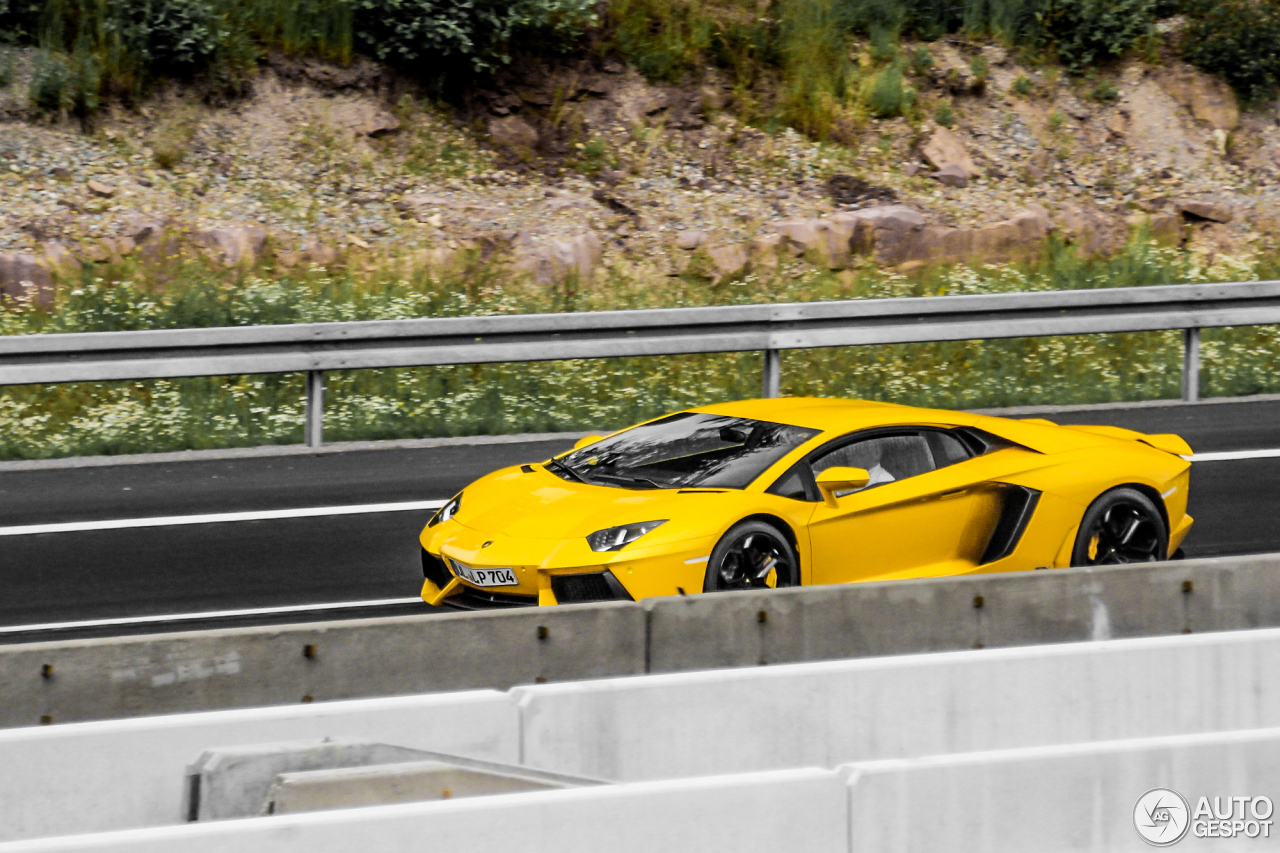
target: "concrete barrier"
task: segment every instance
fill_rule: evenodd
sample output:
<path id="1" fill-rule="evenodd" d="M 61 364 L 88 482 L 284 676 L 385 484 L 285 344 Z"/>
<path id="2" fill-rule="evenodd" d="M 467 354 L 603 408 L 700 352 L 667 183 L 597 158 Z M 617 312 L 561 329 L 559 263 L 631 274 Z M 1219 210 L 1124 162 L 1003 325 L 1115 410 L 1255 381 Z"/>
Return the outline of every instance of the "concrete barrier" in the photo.
<path id="1" fill-rule="evenodd" d="M 397 764 L 284 773 L 276 777 L 266 794 L 264 812 L 273 815 L 411 802 L 428 801 L 570 787 L 554 780 L 550 774 L 526 774 L 513 767 L 504 772 L 468 768 L 436 762 L 410 762 Z"/>
<path id="2" fill-rule="evenodd" d="M 215 820 L 259 816 L 276 777 L 285 773 L 359 767 L 422 760 L 428 753 L 394 745 L 347 738 L 327 738 L 322 741 L 294 741 L 279 743 L 258 743 L 215 747 L 205 750 L 187 769 L 184 785 L 185 796 L 183 812 L 187 820 Z"/>
<path id="3" fill-rule="evenodd" d="M 1280 815 L 1270 814 L 1280 796 L 1280 729 L 1267 729 L 855 764 L 843 768 L 851 785 L 850 853 L 904 853 L 927 850 L 954 853 L 1055 853 L 1059 851 L 1144 851 L 1153 849 L 1137 834 L 1134 812 L 1138 799 L 1155 787 L 1171 788 L 1187 800 L 1192 819 L 1185 837 L 1176 845 L 1178 852 L 1214 849 L 1266 850 L 1280 847 Z M 1204 836 L 1215 814 L 1195 819 L 1196 808 L 1215 808 L 1241 822 L 1232 840 Z M 1273 802 L 1255 807 L 1272 825 L 1253 817 L 1253 798 L 1266 796 Z M 1226 802 L 1230 797 L 1248 797 L 1250 802 Z M 1214 835 L 1221 834 L 1221 824 L 1214 823 Z"/>
<path id="4" fill-rule="evenodd" d="M 191 711 L 487 688 L 504 689 L 514 684 L 643 673 L 645 652 L 644 613 L 636 603 L 612 603 L 603 605 L 467 614 L 429 615 L 0 646 L 0 684 L 4 685 L 0 726 L 20 726 Z"/>
<path id="5" fill-rule="evenodd" d="M 614 676 L 807 661 L 1280 626 L 1280 554 L 1098 569 L 1072 569 L 654 599 L 639 603 L 592 604 L 493 613 L 416 616 L 159 635 L 0 646 L 0 681 L 6 692 L 0 707 L 0 727 L 272 704 L 480 688 Z"/>
<path id="6" fill-rule="evenodd" d="M 804 766 L 832 767 L 846 762 L 1271 726 L 1280 725 L 1280 683 L 1273 676 L 1280 663 L 1280 629 L 933 654 L 666 675 L 514 688 L 522 712 L 522 765 L 546 770 L 624 781 L 698 776 Z"/>
<path id="7" fill-rule="evenodd" d="M 649 673 L 966 649 L 1082 641 L 1280 626 L 1280 554 L 1132 566 L 975 575 L 927 580 L 884 582 L 648 600 Z"/>
<path id="8" fill-rule="evenodd" d="M 804 769 L 738 776 L 584 788 L 258 818 L 3 844 L 0 853 L 173 853 L 350 853 L 354 850 L 401 851 L 429 849 L 435 853 L 479 853 L 518 850 L 530 853 L 706 853 L 711 850 L 756 853 L 802 850 L 806 853 L 846 853 L 848 842 L 848 788 L 836 771 Z"/>
<path id="9" fill-rule="evenodd" d="M 185 821 L 183 780 L 187 766 L 209 747 L 328 737 L 355 738 L 506 763 L 518 763 L 518 714 L 508 696 L 492 690 L 460 693 L 324 703 L 84 723 L 0 731 L 0 841 L 179 823 Z"/>

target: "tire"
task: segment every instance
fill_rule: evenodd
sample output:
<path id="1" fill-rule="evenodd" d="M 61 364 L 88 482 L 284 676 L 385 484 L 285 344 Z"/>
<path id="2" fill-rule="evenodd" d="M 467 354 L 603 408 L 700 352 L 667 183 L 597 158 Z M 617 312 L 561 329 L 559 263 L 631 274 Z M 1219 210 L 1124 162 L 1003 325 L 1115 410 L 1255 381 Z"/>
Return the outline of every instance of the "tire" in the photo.
<path id="1" fill-rule="evenodd" d="M 1071 566 L 1117 565 L 1168 560 L 1168 534 L 1163 517 L 1151 499 L 1134 488 L 1120 487 L 1104 493 L 1091 504 L 1083 516 L 1073 549 Z"/>
<path id="2" fill-rule="evenodd" d="M 772 587 L 798 586 L 799 582 L 799 562 L 794 549 L 784 535 L 773 525 L 760 521 L 743 521 L 732 527 L 715 546 L 708 561 L 703 592 L 772 588 L 768 582 L 772 574 L 774 581 Z"/>

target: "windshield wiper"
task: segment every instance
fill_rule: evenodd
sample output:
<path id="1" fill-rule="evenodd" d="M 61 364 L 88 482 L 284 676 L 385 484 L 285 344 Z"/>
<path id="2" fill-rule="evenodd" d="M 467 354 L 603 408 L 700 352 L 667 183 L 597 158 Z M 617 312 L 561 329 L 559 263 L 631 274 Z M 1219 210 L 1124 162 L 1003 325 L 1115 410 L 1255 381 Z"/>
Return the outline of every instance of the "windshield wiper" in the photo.
<path id="1" fill-rule="evenodd" d="M 596 471 L 591 473 L 594 479 L 612 479 L 616 482 L 636 484 L 648 484 L 651 488 L 660 489 L 669 488 L 671 487 L 661 485 L 654 481 L 647 478 L 599 471 Z"/>
<path id="2" fill-rule="evenodd" d="M 587 480 L 571 468 L 558 460 L 552 458 L 545 466 L 557 472 L 562 472 L 570 478 L 584 484 L 588 484 Z"/>

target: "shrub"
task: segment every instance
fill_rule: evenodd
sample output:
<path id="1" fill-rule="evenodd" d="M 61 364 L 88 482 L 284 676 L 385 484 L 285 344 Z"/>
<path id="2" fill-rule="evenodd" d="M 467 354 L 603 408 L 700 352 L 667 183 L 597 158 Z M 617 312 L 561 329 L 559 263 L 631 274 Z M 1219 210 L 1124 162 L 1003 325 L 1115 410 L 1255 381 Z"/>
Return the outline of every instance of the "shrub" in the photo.
<path id="1" fill-rule="evenodd" d="M 1041 20 L 1041 38 L 1053 45 L 1061 62 L 1077 74 L 1098 61 L 1121 55 L 1140 38 L 1150 32 L 1152 0 L 1050 0 Z"/>
<path id="2" fill-rule="evenodd" d="M 1024 97 L 1029 95 L 1033 90 L 1033 85 L 1031 80 L 1023 74 L 1019 74 L 1012 86 L 1013 91 L 1017 94 Z"/>
<path id="3" fill-rule="evenodd" d="M 1099 80 L 1089 94 L 1090 98 L 1101 103 L 1109 103 L 1115 100 L 1119 94 L 1119 90 L 1113 82 L 1105 78 Z"/>
<path id="4" fill-rule="evenodd" d="M 68 93 L 70 75 L 67 63 L 63 58 L 42 51 L 37 57 L 31 79 L 29 83 L 28 96 L 32 103 L 39 109 L 52 112 L 60 110 L 69 105 L 63 102 Z"/>
<path id="5" fill-rule="evenodd" d="M 914 93 L 908 89 L 904 89 L 902 68 L 900 64 L 896 63 L 884 68 L 876 74 L 872 82 L 867 99 L 867 106 L 872 115 L 878 118 L 891 118 L 902 114 L 910 104 Z"/>
<path id="6" fill-rule="evenodd" d="M 912 55 L 911 62 L 911 68 L 913 72 L 918 75 L 924 74 L 930 68 L 935 64 L 932 54 L 925 45 L 918 45 Z"/>
<path id="7" fill-rule="evenodd" d="M 473 0 L 464 4 L 450 0 L 355 0 L 355 46 L 384 62 L 405 68 L 438 83 L 450 78 L 488 70 L 510 61 L 512 40 L 522 35 L 532 42 L 552 43 L 574 36 L 595 19 L 593 0 Z"/>
<path id="8" fill-rule="evenodd" d="M 971 58 L 970 63 L 970 69 L 975 78 L 980 81 L 985 81 L 989 74 L 989 64 L 985 57 L 979 54 Z"/>
<path id="9" fill-rule="evenodd" d="M 4 50 L 0 49 L 0 89 L 8 87 L 13 82 L 16 72 L 16 62 L 13 50 Z"/>
<path id="10" fill-rule="evenodd" d="M 955 118 L 952 103 L 948 100 L 943 100 L 938 105 L 935 111 L 935 119 L 937 123 L 945 127 L 950 128 L 955 125 Z"/>
<path id="11" fill-rule="evenodd" d="M 1199 18 L 1191 20 L 1184 34 L 1184 55 L 1190 62 L 1208 72 L 1221 75 L 1247 100 L 1258 101 L 1270 98 L 1280 80 L 1280 58 L 1275 47 L 1280 40 L 1280 4 L 1272 0 L 1222 0 Z"/>

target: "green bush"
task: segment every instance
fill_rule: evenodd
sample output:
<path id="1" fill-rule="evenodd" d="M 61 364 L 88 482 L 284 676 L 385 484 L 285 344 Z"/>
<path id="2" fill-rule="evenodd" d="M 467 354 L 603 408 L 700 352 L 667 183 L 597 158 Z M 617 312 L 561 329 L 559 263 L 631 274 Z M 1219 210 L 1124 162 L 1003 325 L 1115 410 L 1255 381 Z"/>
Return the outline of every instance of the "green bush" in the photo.
<path id="1" fill-rule="evenodd" d="M 937 106 L 935 110 L 935 121 L 944 127 L 950 128 L 955 125 L 955 117 L 952 105 L 949 100 L 943 100 Z"/>
<path id="2" fill-rule="evenodd" d="M 1114 101 L 1119 95 L 1119 90 L 1113 82 L 1105 78 L 1098 81 L 1088 96 L 1099 103 L 1109 103 Z"/>
<path id="3" fill-rule="evenodd" d="M 1041 20 L 1041 37 L 1053 45 L 1061 62 L 1074 72 L 1078 73 L 1099 61 L 1119 56 L 1133 46 L 1138 39 L 1150 32 L 1152 17 L 1152 0 L 1050 0 Z"/>
<path id="4" fill-rule="evenodd" d="M 594 20 L 594 0 L 443 0 L 355 0 L 355 47 L 384 62 L 413 71 L 427 79 L 441 81 L 451 77 L 486 71 L 509 61 L 513 41 L 522 35 L 531 43 L 562 40 L 575 35 Z"/>
<path id="5" fill-rule="evenodd" d="M 1272 0 L 1222 0 L 1207 11 L 1203 16 L 1190 21 L 1183 36 L 1184 54 L 1187 60 L 1208 72 L 1221 75 L 1247 100 L 1259 101 L 1271 98 L 1280 80 L 1280 56 L 1276 50 L 1280 40 L 1280 4 Z"/>
<path id="6" fill-rule="evenodd" d="M 901 115 L 910 105 L 914 93 L 903 87 L 903 75 L 901 65 L 896 63 L 882 69 L 874 78 L 867 99 L 867 106 L 872 115 L 878 118 L 891 118 Z"/>
<path id="7" fill-rule="evenodd" d="M 1029 95 L 1033 90 L 1033 84 L 1031 80 L 1023 74 L 1019 74 L 1012 86 L 1013 91 L 1017 94 L 1024 97 Z"/>

